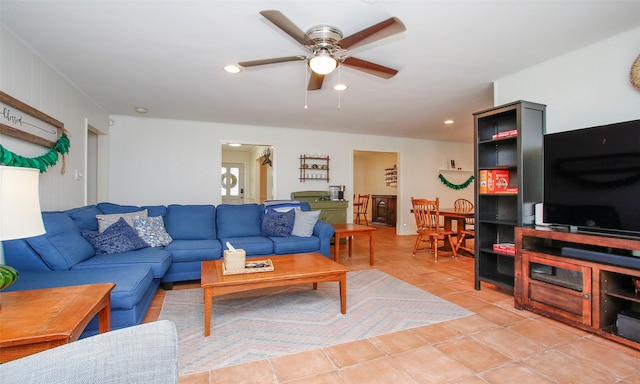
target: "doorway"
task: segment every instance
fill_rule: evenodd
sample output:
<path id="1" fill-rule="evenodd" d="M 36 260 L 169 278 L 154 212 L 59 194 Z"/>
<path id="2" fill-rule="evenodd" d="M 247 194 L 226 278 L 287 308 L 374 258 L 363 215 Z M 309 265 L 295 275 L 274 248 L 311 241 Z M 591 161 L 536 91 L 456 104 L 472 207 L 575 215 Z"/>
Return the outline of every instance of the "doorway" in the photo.
<path id="1" fill-rule="evenodd" d="M 244 164 L 238 163 L 224 163 L 223 161 L 221 169 L 221 188 L 222 204 L 244 204 Z"/>
<path id="2" fill-rule="evenodd" d="M 104 187 L 104 174 L 100 175 L 100 170 L 104 169 L 103 165 L 105 162 L 105 151 L 100 152 L 100 148 L 103 148 L 106 135 L 88 122 L 85 118 L 86 137 L 85 149 L 86 147 L 84 171 L 80 172 L 76 169 L 73 176 L 78 180 L 84 178 L 84 201 L 85 205 L 97 204 L 105 194 Z"/>
<path id="3" fill-rule="evenodd" d="M 273 198 L 273 170 L 272 166 L 273 158 L 273 147 L 269 145 L 247 144 L 235 144 L 223 143 L 221 152 L 222 156 L 221 181 L 221 203 L 230 204 L 254 203 L 261 204 L 266 200 Z M 233 176 L 237 177 L 238 190 L 227 190 L 233 183 Z M 235 170 L 231 168 L 235 167 L 239 168 L 241 164 L 243 169 Z M 229 172 L 239 172 L 235 174 Z"/>
<path id="4" fill-rule="evenodd" d="M 397 170 L 398 158 L 398 154 L 394 152 L 385 152 L 363 151 L 357 150 L 353 152 L 354 175 L 353 173 L 353 194 L 366 194 L 371 195 L 367 210 L 367 218 L 373 224 L 397 226 L 397 189 L 399 174 Z M 396 178 L 392 181 L 388 176 L 392 169 Z"/>

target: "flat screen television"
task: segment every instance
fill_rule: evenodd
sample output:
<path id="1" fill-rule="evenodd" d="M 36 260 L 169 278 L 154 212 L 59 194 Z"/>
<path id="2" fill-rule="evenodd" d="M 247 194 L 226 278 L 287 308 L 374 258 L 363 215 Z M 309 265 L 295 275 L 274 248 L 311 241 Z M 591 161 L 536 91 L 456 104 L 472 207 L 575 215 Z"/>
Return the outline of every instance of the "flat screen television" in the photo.
<path id="1" fill-rule="evenodd" d="M 573 230 L 607 233 L 640 237 L 640 120 L 631 121 L 544 135 L 544 177 L 543 218 L 545 223 L 570 226 Z"/>

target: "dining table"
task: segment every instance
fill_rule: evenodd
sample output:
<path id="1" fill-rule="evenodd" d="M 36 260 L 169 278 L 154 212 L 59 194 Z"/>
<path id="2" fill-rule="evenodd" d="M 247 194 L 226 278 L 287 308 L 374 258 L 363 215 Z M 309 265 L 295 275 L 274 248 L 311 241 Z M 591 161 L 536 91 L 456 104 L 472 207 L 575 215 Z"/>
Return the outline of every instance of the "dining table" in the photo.
<path id="1" fill-rule="evenodd" d="M 451 207 L 444 208 L 440 208 L 439 211 L 440 216 L 444 217 L 444 230 L 448 231 L 453 229 L 452 223 L 456 220 L 456 226 L 457 238 L 459 239 L 461 235 L 461 231 L 465 228 L 466 224 L 466 219 L 475 217 L 475 212 L 473 208 L 469 209 L 459 209 Z M 450 245 L 445 241 L 445 249 L 450 249 Z"/>

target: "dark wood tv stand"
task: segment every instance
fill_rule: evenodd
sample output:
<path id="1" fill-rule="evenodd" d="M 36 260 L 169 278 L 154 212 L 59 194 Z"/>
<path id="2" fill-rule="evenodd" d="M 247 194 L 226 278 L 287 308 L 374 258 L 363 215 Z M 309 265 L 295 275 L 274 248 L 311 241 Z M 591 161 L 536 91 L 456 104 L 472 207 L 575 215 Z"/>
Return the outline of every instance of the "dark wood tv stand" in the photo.
<path id="1" fill-rule="evenodd" d="M 636 293 L 634 284 L 636 280 L 640 281 L 640 268 L 607 264 L 597 260 L 597 255 L 633 259 L 619 259 L 625 262 L 635 263 L 640 260 L 631 255 L 631 250 L 640 250 L 640 239 L 626 238 L 560 231 L 544 228 L 540 229 L 518 227 L 515 231 L 515 277 L 514 298 L 515 308 L 526 309 L 577 327 L 640 350 L 640 342 L 621 336 L 617 327 L 618 315 L 623 311 L 640 312 L 640 294 Z M 563 255 L 563 251 L 568 248 L 574 250 L 592 252 L 594 260 Z"/>

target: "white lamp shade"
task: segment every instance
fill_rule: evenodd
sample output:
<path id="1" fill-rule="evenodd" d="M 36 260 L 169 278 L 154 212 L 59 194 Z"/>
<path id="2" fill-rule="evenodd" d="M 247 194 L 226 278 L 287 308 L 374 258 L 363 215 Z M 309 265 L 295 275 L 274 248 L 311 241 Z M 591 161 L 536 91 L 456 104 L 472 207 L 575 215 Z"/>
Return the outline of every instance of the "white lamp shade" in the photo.
<path id="1" fill-rule="evenodd" d="M 31 168 L 0 166 L 0 241 L 37 236 L 45 233 L 40 207 L 39 196 L 39 170 Z"/>
<path id="2" fill-rule="evenodd" d="M 309 61 L 309 65 L 312 70 L 313 71 L 318 74 L 325 75 L 331 72 L 336 68 L 337 64 L 336 59 L 326 52 L 322 51 L 316 56 L 312 57 Z"/>

